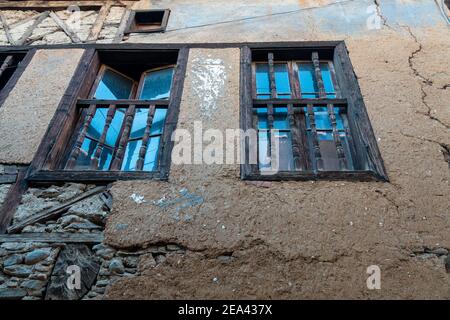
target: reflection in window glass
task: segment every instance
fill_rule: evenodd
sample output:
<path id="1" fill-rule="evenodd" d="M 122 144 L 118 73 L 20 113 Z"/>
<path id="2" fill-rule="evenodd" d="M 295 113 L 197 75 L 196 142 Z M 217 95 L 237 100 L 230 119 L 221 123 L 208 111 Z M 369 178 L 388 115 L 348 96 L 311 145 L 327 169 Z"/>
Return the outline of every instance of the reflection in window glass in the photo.
<path id="1" fill-rule="evenodd" d="M 288 119 L 287 108 L 285 107 L 278 108 L 274 108 L 274 116 L 273 129 L 277 130 L 272 140 L 271 139 L 271 133 L 269 129 L 267 118 L 267 108 L 257 108 L 258 126 L 258 143 L 259 169 L 267 169 L 271 168 L 271 163 L 270 150 L 269 150 L 271 143 L 278 143 L 278 154 L 271 155 L 273 159 L 277 155 L 278 162 L 278 169 L 281 171 L 285 171 L 294 170 L 292 147 L 292 137 Z"/>
<path id="2" fill-rule="evenodd" d="M 127 145 L 124 158 L 122 165 L 122 170 L 127 171 L 131 171 L 136 170 L 136 166 L 145 130 L 148 114 L 148 108 L 138 108 L 136 111 L 136 116 L 131 129 L 130 140 Z M 156 109 L 153 119 L 150 131 L 150 135 L 144 160 L 143 171 L 153 171 L 157 169 L 157 162 L 159 146 L 164 125 L 165 118 L 167 113 L 167 109 Z"/>
<path id="3" fill-rule="evenodd" d="M 170 91 L 171 87 L 173 72 L 173 67 L 149 72 L 145 75 L 141 93 L 139 98 L 144 100 L 168 99 L 170 95 Z"/>
<path id="4" fill-rule="evenodd" d="M 104 73 L 103 76 L 98 85 L 95 92 L 94 97 L 96 99 L 114 100 L 121 99 L 128 99 L 131 93 L 133 85 L 133 81 L 117 73 L 112 70 L 107 68 Z"/>
<path id="5" fill-rule="evenodd" d="M 108 111 L 108 108 L 98 108 L 88 128 L 86 136 L 82 144 L 80 152 L 75 165 L 75 169 L 79 170 L 86 169 L 91 169 L 91 159 L 93 158 L 106 122 L 106 115 Z M 115 149 L 119 136 L 126 110 L 122 108 L 116 110 L 115 114 L 106 135 L 106 138 L 100 156 L 98 170 L 109 170 L 111 163 L 113 150 Z"/>
<path id="6" fill-rule="evenodd" d="M 332 125 L 327 112 L 327 107 L 323 106 L 316 106 L 312 109 L 314 110 L 315 120 L 320 151 L 324 166 L 324 170 L 333 171 L 337 171 L 341 170 L 339 166 L 339 161 L 332 131 Z M 349 146 L 348 138 L 345 130 L 346 116 L 341 109 L 342 108 L 334 107 L 334 111 L 336 118 L 336 127 L 339 131 L 340 141 L 343 147 L 348 171 L 349 170 L 353 170 L 353 164 Z M 306 117 L 307 132 L 309 148 L 311 151 L 311 158 L 314 158 L 312 151 L 314 148 L 310 125 L 309 116 Z M 315 170 L 315 161 L 312 161 Z M 307 112 L 306 107 L 303 112 Z"/>

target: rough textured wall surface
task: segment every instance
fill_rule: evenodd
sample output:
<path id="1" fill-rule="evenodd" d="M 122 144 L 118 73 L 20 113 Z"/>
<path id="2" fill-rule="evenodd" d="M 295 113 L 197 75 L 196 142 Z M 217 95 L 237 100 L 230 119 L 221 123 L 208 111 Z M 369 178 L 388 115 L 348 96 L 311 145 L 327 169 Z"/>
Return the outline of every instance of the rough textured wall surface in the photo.
<path id="1" fill-rule="evenodd" d="M 449 189 L 450 109 L 449 31 L 433 1 L 384 0 L 380 1 L 274 1 L 269 4 L 251 0 L 238 9 L 234 0 L 221 3 L 161 0 L 148 2 L 153 6 L 172 9 L 168 33 L 130 36 L 130 42 L 179 42 L 345 40 L 391 182 L 282 182 L 262 183 L 240 181 L 238 165 L 172 165 L 169 182 L 145 181 L 116 182 L 112 185 L 113 209 L 106 222 L 105 242 L 91 248 L 99 260 L 97 279 L 85 298 L 333 298 L 450 298 L 449 254 L 450 244 Z M 239 128 L 239 48 L 223 49 L 191 49 L 177 128 L 186 129 L 193 135 L 196 121 L 202 121 L 203 130 Z M 19 289 L 7 292 L 11 297 L 43 297 L 43 291 L 26 290 L 30 283 L 22 280 L 36 277 L 29 267 L 18 268 L 23 265 L 21 243 L 1 245 L 0 258 L 8 261 L 8 274 L 0 272 L 0 287 Z M 31 226 L 23 232 L 73 232 L 66 221 L 84 228 L 93 226 L 73 216 L 85 216 L 85 209 L 97 216 L 103 209 L 89 205 L 71 210 L 59 220 Z M 57 191 L 49 198 L 31 188 L 14 218 L 59 203 L 51 198 L 64 193 Z M 368 290 L 366 268 L 377 264 L 381 269 L 381 290 Z M 368 17 L 371 23 L 380 22 L 379 28 L 368 29 Z M 41 201 L 42 207 L 32 209 Z"/>
<path id="2" fill-rule="evenodd" d="M 54 50 L 38 50 L 4 103 L 0 108 L 0 153 L 0 163 L 19 163 L 23 164 L 30 163 L 52 118 L 57 107 L 68 86 L 84 49 L 56 49 Z"/>
<path id="3" fill-rule="evenodd" d="M 444 266 L 450 244 L 449 195 L 450 174 L 448 156 L 450 116 L 448 112 L 450 70 L 446 61 L 450 44 L 447 27 L 442 23 L 419 26 L 388 22 L 381 12 L 381 29 L 355 33 L 301 33 L 301 40 L 322 40 L 345 39 L 391 182 L 275 182 L 267 184 L 256 184 L 240 181 L 238 167 L 222 165 L 173 166 L 169 182 L 136 181 L 115 183 L 113 187 L 114 209 L 106 227 L 107 244 L 121 248 L 144 248 L 156 243 L 175 243 L 185 248 L 187 253 L 168 254 L 165 262 L 137 277 L 120 280 L 108 288 L 106 293 L 109 298 L 426 298 L 450 298 L 450 278 Z M 203 128 L 234 128 L 238 126 L 238 50 L 191 50 L 178 127 L 192 129 L 194 120 L 202 120 Z M 197 78 L 208 78 L 207 59 L 223 61 L 224 69 L 218 80 L 225 84 L 214 97 L 200 92 Z M 381 267 L 382 289 L 371 291 L 366 288 L 367 267 L 374 264 Z M 137 204 L 130 196 L 134 193 L 143 196 L 145 201 Z M 298 40 L 299 33 L 287 33 L 290 40 Z M 397 21 L 408 20 L 407 16 L 401 16 Z M 217 34 L 212 28 L 204 32 Z M 246 37 L 258 40 L 247 33 Z M 282 40 L 272 36 L 270 40 Z"/>

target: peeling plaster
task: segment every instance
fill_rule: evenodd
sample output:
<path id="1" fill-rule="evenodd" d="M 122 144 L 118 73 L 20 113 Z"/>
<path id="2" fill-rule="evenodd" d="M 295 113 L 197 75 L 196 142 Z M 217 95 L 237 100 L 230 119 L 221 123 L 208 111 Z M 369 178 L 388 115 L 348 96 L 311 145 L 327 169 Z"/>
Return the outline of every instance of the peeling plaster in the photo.
<path id="1" fill-rule="evenodd" d="M 207 117 L 211 117 L 211 115 L 217 108 L 217 101 L 223 94 L 223 90 L 224 84 L 227 79 L 227 72 L 223 60 L 216 58 L 197 58 L 193 60 L 192 74 L 193 78 L 192 82 L 195 94 L 200 98 L 200 110 L 203 116 Z"/>

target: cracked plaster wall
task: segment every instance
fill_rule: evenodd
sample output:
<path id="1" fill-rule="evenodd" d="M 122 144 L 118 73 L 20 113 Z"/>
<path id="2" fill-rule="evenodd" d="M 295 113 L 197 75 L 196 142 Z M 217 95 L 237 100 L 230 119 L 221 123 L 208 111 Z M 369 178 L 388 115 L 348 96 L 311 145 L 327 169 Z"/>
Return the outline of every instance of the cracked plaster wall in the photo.
<path id="1" fill-rule="evenodd" d="M 444 148 L 450 143 L 449 128 L 449 75 L 448 52 L 450 45 L 449 31 L 435 10 L 423 1 L 404 1 L 405 14 L 394 18 L 392 8 L 400 8 L 400 1 L 383 1 L 378 12 L 384 22 L 380 30 L 366 30 L 363 24 L 356 24 L 362 17 L 349 17 L 353 23 L 330 32 L 316 29 L 313 35 L 304 25 L 295 32 L 289 30 L 297 25 L 290 19 L 279 19 L 272 28 L 257 29 L 253 22 L 225 27 L 214 27 L 193 31 L 189 39 L 218 41 L 231 38 L 237 41 L 322 40 L 345 39 L 390 179 L 391 183 L 363 182 L 280 182 L 253 184 L 240 181 L 238 167 L 231 165 L 198 165 L 172 166 L 169 182 L 140 181 L 116 183 L 112 190 L 115 202 L 112 215 L 106 226 L 107 244 L 127 248 L 145 247 L 157 242 L 174 242 L 186 248 L 186 254 L 169 254 L 166 261 L 144 275 L 119 281 L 106 289 L 109 298 L 344 298 L 450 298 L 450 279 L 440 255 L 425 253 L 433 249 L 450 248 L 449 191 L 450 173 Z M 207 50 L 191 49 L 178 127 L 192 129 L 192 121 L 202 119 L 204 128 L 233 128 L 238 126 L 238 102 L 239 52 L 234 49 Z M 222 77 L 224 87 L 215 99 L 215 107 L 206 118 L 201 106 L 209 97 L 196 91 L 196 71 L 211 58 L 223 61 L 226 71 Z M 369 291 L 366 287 L 366 268 L 373 264 L 379 265 L 382 273 L 382 291 Z M 425 15 L 412 24 L 410 5 L 417 9 L 421 5 L 435 15 Z M 203 200 L 192 205 L 183 194 L 183 190 Z M 138 204 L 129 197 L 135 192 L 145 200 Z M 282 23 L 288 31 L 275 35 L 281 29 L 275 26 Z M 330 8 L 324 8 L 322 15 L 329 13 Z M 311 21 L 318 21 L 316 11 Z M 335 24 L 343 23 L 342 17 Z M 241 32 L 240 28 L 253 31 Z"/>

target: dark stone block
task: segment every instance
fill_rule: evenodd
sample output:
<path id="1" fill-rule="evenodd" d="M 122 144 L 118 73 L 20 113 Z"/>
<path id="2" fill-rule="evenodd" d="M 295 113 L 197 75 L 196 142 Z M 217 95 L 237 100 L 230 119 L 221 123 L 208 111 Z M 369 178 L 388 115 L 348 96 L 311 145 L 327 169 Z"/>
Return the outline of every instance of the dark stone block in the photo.
<path id="1" fill-rule="evenodd" d="M 50 300 L 76 300 L 80 299 L 90 290 L 96 279 L 100 266 L 98 259 L 86 245 L 72 244 L 66 246 L 60 253 L 49 281 L 46 294 L 45 299 Z M 81 289 L 69 289 L 67 286 L 67 281 L 71 275 L 67 273 L 68 267 L 74 265 L 80 267 L 81 277 Z"/>

